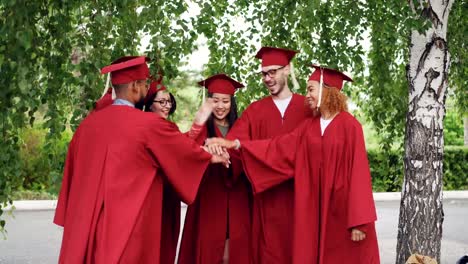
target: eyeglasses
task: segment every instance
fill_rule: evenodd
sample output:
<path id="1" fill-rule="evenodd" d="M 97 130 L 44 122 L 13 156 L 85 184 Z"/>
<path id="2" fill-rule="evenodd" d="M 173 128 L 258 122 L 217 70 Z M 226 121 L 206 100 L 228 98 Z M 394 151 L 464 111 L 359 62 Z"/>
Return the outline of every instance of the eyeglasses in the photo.
<path id="1" fill-rule="evenodd" d="M 268 76 L 268 77 L 272 78 L 276 76 L 277 71 L 285 67 L 286 66 L 283 66 L 276 69 L 272 69 L 267 71 L 262 71 L 259 73 L 263 76 L 261 77 L 264 78 Z"/>
<path id="2" fill-rule="evenodd" d="M 161 106 L 165 106 L 167 105 L 172 106 L 173 102 L 171 100 L 167 100 L 163 99 L 164 100 L 156 100 L 152 101 L 155 102 L 159 103 Z"/>

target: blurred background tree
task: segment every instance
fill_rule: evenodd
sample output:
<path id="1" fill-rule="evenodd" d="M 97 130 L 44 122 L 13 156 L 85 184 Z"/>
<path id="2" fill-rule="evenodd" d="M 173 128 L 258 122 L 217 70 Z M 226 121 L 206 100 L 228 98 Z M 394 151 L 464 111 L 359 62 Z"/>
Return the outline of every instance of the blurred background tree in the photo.
<path id="1" fill-rule="evenodd" d="M 353 76 L 355 83 L 346 85 L 344 91 L 352 98 L 353 112 L 364 125 L 373 173 L 375 191 L 400 191 L 403 174 L 403 149 L 405 120 L 408 103 L 408 83 L 406 77 L 406 66 L 409 60 L 409 38 L 412 29 L 424 30 L 428 25 L 412 13 L 409 3 L 418 1 L 384 0 L 359 1 L 349 0 L 330 1 L 304 0 L 215 1 L 211 0 L 187 1 L 139 0 L 109 1 L 48 0 L 44 1 L 4 0 L 0 3 L 0 138 L 0 209 L 12 201 L 15 191 L 31 189 L 55 195 L 59 190 L 67 144 L 80 121 L 86 116 L 104 89 L 106 79 L 98 70 L 120 56 L 144 54 L 152 58 L 151 71 L 164 73 L 166 86 L 177 96 L 178 108 L 173 118 L 183 130 L 187 130 L 202 98 L 202 89 L 197 87 L 196 81 L 215 73 L 224 72 L 246 84 L 247 88 L 237 93 L 239 109 L 243 110 L 253 101 L 267 95 L 259 76 L 259 61 L 253 57 L 260 46 L 267 45 L 295 49 L 301 51 L 293 62 L 300 87 L 295 92 L 304 93 L 306 79 L 311 72 L 310 63 L 316 63 L 341 69 Z M 463 139 L 460 128 L 467 116 L 466 65 L 467 1 L 454 1 L 449 19 L 447 40 L 452 60 L 449 78 L 450 102 L 447 107 L 444 132 L 446 145 L 459 145 Z M 200 39 L 205 40 L 208 56 L 206 65 L 200 69 L 183 70 L 191 53 L 200 48 Z M 468 188 L 467 184 L 450 176 L 450 188 Z M 455 159 L 466 158 L 466 147 L 446 156 Z M 447 172 L 455 174 L 467 169 L 454 167 Z"/>

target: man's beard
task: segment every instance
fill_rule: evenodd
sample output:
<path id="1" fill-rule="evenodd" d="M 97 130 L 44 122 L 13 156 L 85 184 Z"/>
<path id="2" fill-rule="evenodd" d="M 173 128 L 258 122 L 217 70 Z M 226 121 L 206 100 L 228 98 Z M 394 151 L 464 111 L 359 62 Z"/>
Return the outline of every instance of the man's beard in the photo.
<path id="1" fill-rule="evenodd" d="M 135 108 L 142 110 L 143 110 L 143 108 L 145 104 L 145 97 L 141 97 L 139 101 L 135 103 Z"/>
<path id="2" fill-rule="evenodd" d="M 287 80 L 286 78 L 282 78 L 276 81 L 277 83 L 275 84 L 279 87 L 278 90 L 274 93 L 272 93 L 270 94 L 276 96 L 277 95 L 283 91 L 286 85 Z"/>

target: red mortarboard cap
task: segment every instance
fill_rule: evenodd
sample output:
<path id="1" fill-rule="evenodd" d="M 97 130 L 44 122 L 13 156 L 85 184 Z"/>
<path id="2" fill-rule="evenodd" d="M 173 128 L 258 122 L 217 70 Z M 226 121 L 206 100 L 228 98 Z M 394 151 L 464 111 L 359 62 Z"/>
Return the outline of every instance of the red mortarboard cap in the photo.
<path id="1" fill-rule="evenodd" d="M 147 92 L 147 94 L 145 98 L 145 103 L 155 94 L 160 91 L 164 91 L 167 90 L 165 86 L 164 86 L 162 82 L 162 78 L 158 79 L 160 80 L 152 81 L 149 88 Z"/>
<path id="2" fill-rule="evenodd" d="M 207 88 L 209 93 L 218 93 L 225 94 L 234 95 L 236 89 L 244 87 L 244 85 L 231 78 L 225 74 L 218 74 L 210 77 L 202 81 L 198 82 L 199 85 L 204 87 Z"/>
<path id="3" fill-rule="evenodd" d="M 353 82 L 353 80 L 349 77 L 343 73 L 335 69 L 328 68 L 316 65 L 310 65 L 315 68 L 315 70 L 311 75 L 309 78 L 309 82 L 311 80 L 320 82 L 321 71 L 322 73 L 323 71 L 323 83 L 328 86 L 337 88 L 341 90 L 343 86 L 343 81 L 348 81 Z"/>
<path id="4" fill-rule="evenodd" d="M 290 50 L 281 48 L 269 47 L 262 47 L 257 53 L 255 57 L 258 58 L 262 60 L 262 67 L 273 65 L 287 66 L 289 63 L 298 51 Z"/>
<path id="5" fill-rule="evenodd" d="M 112 64 L 101 69 L 102 74 L 111 72 L 111 83 L 114 85 L 129 83 L 138 80 L 146 80 L 149 76 L 149 69 L 145 61 L 149 61 L 149 58 L 142 56 L 126 56 L 115 60 Z"/>

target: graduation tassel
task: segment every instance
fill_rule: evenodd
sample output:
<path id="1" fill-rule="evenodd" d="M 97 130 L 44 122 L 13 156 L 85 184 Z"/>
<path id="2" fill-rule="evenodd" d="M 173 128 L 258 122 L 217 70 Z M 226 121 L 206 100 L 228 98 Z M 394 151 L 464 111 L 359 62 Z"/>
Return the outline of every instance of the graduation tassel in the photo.
<path id="1" fill-rule="evenodd" d="M 116 98 L 116 94 L 115 89 L 112 89 L 112 99 L 115 100 Z"/>
<path id="2" fill-rule="evenodd" d="M 296 78 L 295 73 L 294 67 L 292 61 L 290 64 L 290 68 L 291 78 L 293 86 L 293 89 L 296 91 L 300 88 L 298 82 Z"/>
<path id="3" fill-rule="evenodd" d="M 100 98 L 101 98 L 107 93 L 110 81 L 110 73 L 108 73 L 107 76 L 106 84 L 105 85 L 104 90 Z"/>
<path id="4" fill-rule="evenodd" d="M 318 101 L 317 108 L 320 108 L 321 103 L 322 99 L 323 82 L 323 68 L 320 68 L 320 79 L 319 92 L 319 96 Z"/>

